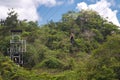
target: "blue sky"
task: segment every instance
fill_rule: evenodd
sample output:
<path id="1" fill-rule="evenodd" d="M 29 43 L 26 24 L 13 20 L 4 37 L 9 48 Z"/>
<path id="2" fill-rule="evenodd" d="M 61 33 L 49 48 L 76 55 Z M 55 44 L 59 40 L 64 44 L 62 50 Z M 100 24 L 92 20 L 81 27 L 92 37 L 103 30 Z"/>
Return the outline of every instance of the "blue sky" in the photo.
<path id="1" fill-rule="evenodd" d="M 40 15 L 42 19 L 39 21 L 39 24 L 44 24 L 51 20 L 56 21 L 60 21 L 61 18 L 64 13 L 68 13 L 67 12 L 72 10 L 73 11 L 81 11 L 77 9 L 76 8 L 78 3 L 84 2 L 88 5 L 97 4 L 95 3 L 102 1 L 100 0 L 74 0 L 74 2 L 72 3 L 67 2 L 69 0 L 61 0 L 63 1 L 67 1 L 64 3 L 60 5 L 58 5 L 51 7 L 47 7 L 43 5 L 38 7 L 37 11 L 39 12 L 39 17 Z M 112 11 L 117 10 L 117 11 L 116 15 L 119 22 L 120 24 L 120 0 L 104 0 L 111 4 L 111 6 L 109 7 Z M 102 6 L 105 4 L 101 5 Z M 113 16 L 112 14 L 111 16 Z"/>
<path id="2" fill-rule="evenodd" d="M 38 21 L 40 26 L 41 25 L 48 23 L 51 20 L 56 21 L 54 22 L 59 21 L 60 21 L 62 17 L 62 15 L 68 12 L 69 11 L 77 11 L 75 12 L 81 11 L 81 9 L 87 10 L 85 9 L 91 9 L 97 11 L 102 17 L 107 19 L 110 22 L 112 22 L 117 25 L 120 26 L 120 0 L 0 0 L 0 19 L 5 19 L 7 17 L 8 9 L 9 9 L 13 8 L 18 14 L 18 19 L 22 20 L 27 19 L 29 21 Z M 109 18 L 106 18 L 107 17 Z"/>

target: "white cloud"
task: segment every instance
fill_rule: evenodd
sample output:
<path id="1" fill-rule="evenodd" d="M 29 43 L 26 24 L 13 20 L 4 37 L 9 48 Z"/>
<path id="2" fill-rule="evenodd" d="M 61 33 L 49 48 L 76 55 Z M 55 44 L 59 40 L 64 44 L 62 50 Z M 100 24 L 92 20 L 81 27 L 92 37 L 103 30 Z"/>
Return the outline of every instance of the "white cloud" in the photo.
<path id="1" fill-rule="evenodd" d="M 88 5 L 84 2 L 80 2 L 82 3 L 78 3 L 76 8 L 79 10 L 85 9 L 84 10 L 88 9 Z"/>
<path id="2" fill-rule="evenodd" d="M 107 18 L 107 20 L 110 22 L 114 22 L 112 23 L 118 26 L 120 26 L 120 24 L 117 18 L 117 10 L 115 10 L 113 11 L 110 7 L 113 5 L 111 3 L 106 1 L 107 0 L 101 0 L 99 1 L 95 4 L 91 4 L 89 5 L 84 2 L 78 3 L 76 8 L 79 10 L 84 9 L 84 10 L 89 9 L 95 10 L 97 12 L 104 18 L 108 17 Z"/>
<path id="3" fill-rule="evenodd" d="M 7 15 L 8 8 L 4 6 L 0 6 L 0 19 L 5 19 Z"/>
<path id="4" fill-rule="evenodd" d="M 27 19 L 29 21 L 33 21 L 40 20 L 40 16 L 38 16 L 37 8 L 41 5 L 43 5 L 47 7 L 52 7 L 57 5 L 61 5 L 62 3 L 60 1 L 52 0 L 0 0 L 0 19 L 5 19 L 7 16 L 8 9 L 14 8 L 14 9 L 18 14 L 19 16 L 17 17 L 21 20 Z"/>
<path id="5" fill-rule="evenodd" d="M 34 0 L 36 1 L 32 1 L 34 2 L 38 5 L 45 5 L 47 7 L 51 7 L 56 5 L 56 4 L 59 4 L 59 2 L 57 3 L 57 1 L 55 0 Z"/>
<path id="6" fill-rule="evenodd" d="M 86 0 L 92 2 L 97 2 L 99 0 Z"/>
<path id="7" fill-rule="evenodd" d="M 116 4 L 115 0 L 111 0 L 111 2 L 112 6 L 116 6 Z"/>

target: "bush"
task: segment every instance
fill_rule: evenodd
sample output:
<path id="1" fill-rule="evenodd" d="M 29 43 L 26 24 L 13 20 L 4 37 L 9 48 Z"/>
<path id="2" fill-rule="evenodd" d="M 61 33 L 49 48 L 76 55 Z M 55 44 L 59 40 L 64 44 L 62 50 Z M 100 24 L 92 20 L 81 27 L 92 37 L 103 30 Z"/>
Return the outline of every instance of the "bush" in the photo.
<path id="1" fill-rule="evenodd" d="M 36 66 L 36 68 L 40 67 L 53 68 L 53 69 L 57 68 L 61 68 L 63 65 L 63 63 L 59 60 L 55 58 L 51 57 L 52 58 L 46 59 Z"/>
<path id="2" fill-rule="evenodd" d="M 0 80 L 3 80 L 1 76 L 0 75 Z"/>

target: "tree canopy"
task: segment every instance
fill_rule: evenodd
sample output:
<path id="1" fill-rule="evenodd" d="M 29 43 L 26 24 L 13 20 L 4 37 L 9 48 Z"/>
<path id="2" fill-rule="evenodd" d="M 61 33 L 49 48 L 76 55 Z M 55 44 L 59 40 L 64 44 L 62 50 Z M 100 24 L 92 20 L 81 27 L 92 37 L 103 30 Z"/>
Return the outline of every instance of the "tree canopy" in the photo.
<path id="1" fill-rule="evenodd" d="M 120 31 L 117 26 L 109 22 L 101 17 L 97 12 L 91 10 L 87 10 L 85 11 L 83 10 L 79 12 L 70 11 L 62 16 L 62 21 L 58 22 L 56 22 L 50 21 L 49 23 L 42 26 L 39 26 L 37 22 L 30 21 L 30 22 L 24 20 L 22 21 L 18 20 L 18 14 L 13 11 L 11 11 L 6 19 L 1 22 L 5 22 L 4 23 L 0 23 L 0 80 L 120 80 Z M 12 30 L 13 29 L 19 29 L 23 30 L 21 37 L 27 41 L 27 51 L 28 52 L 24 53 L 23 59 L 24 57 L 24 63 L 23 67 L 21 67 L 10 60 L 9 55 L 7 52 L 7 48 L 10 46 L 9 41 L 11 39 L 11 35 L 10 30 Z M 74 35 L 74 44 L 71 44 L 70 39 L 70 37 L 71 31 Z"/>

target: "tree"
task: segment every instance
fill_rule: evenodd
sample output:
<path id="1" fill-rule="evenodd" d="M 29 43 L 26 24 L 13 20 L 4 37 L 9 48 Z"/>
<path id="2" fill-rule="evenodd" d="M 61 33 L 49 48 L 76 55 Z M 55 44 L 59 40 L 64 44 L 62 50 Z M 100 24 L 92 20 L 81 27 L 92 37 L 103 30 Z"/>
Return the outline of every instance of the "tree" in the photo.
<path id="1" fill-rule="evenodd" d="M 9 9 L 10 13 L 9 11 L 8 16 L 5 21 L 5 26 L 14 28 L 18 26 L 18 22 L 19 22 L 17 13 L 12 9 L 13 10 Z"/>
<path id="2" fill-rule="evenodd" d="M 113 35 L 108 37 L 107 40 L 107 42 L 106 42 L 102 45 L 96 50 L 94 52 L 93 57 L 92 55 L 93 60 L 92 63 L 95 63 L 90 66 L 94 67 L 94 71 L 93 69 L 92 74 L 90 74 L 91 78 L 90 80 L 92 79 L 103 80 L 119 80 L 120 78 L 120 57 L 119 59 L 120 55 L 120 35 L 113 34 Z"/>

